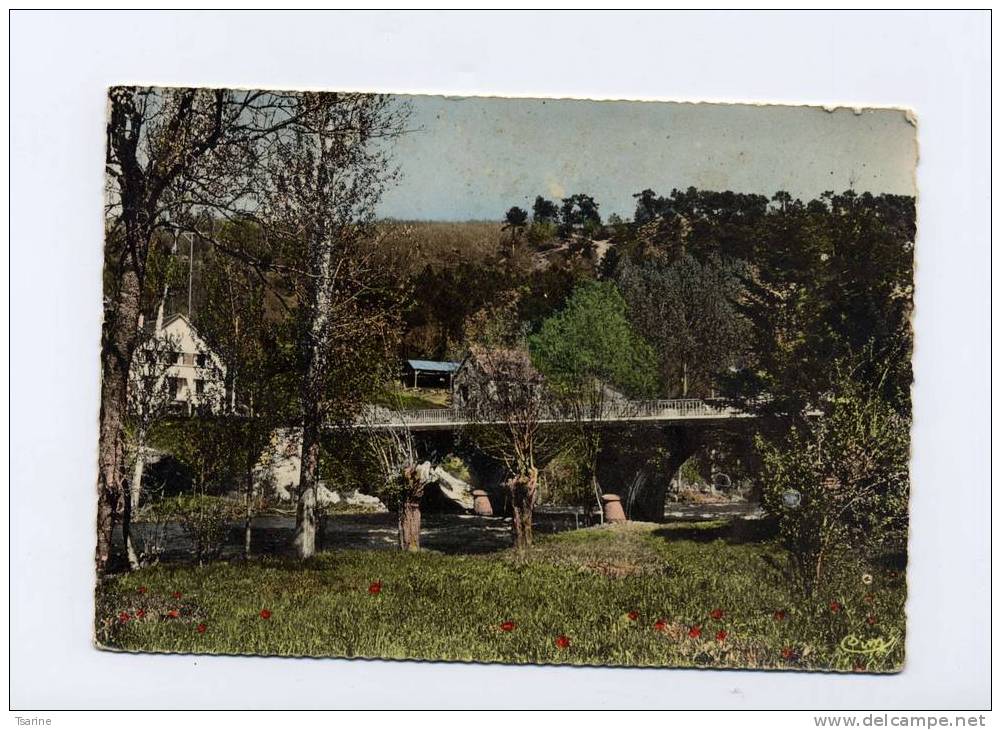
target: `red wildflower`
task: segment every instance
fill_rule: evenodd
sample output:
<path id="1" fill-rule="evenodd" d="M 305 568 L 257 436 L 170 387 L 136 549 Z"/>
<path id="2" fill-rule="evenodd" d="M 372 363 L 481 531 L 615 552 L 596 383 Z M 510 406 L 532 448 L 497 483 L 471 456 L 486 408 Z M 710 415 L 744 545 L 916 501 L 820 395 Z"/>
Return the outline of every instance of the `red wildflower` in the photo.
<path id="1" fill-rule="evenodd" d="M 854 672 L 866 672 L 867 668 L 865 664 L 859 663 L 854 663 L 852 670 Z"/>
<path id="2" fill-rule="evenodd" d="M 829 605 L 830 610 L 834 613 L 840 612 L 842 608 L 841 604 L 837 601 L 831 601 Z"/>
<path id="3" fill-rule="evenodd" d="M 567 649 L 570 645 L 570 639 L 564 635 L 560 635 L 555 638 L 554 642 L 556 646 L 561 649 Z"/>
<path id="4" fill-rule="evenodd" d="M 874 602 L 875 598 L 874 594 L 868 593 L 863 596 L 863 601 L 867 604 L 871 604 Z"/>
<path id="5" fill-rule="evenodd" d="M 782 648 L 781 652 L 782 658 L 786 660 L 790 660 L 794 658 L 795 654 L 792 648 L 787 646 Z"/>
<path id="6" fill-rule="evenodd" d="M 120 622 L 125 623 L 130 619 L 130 614 L 127 612 L 124 611 L 120 612 L 119 617 Z"/>
<path id="7" fill-rule="evenodd" d="M 867 618 L 866 620 L 867 624 L 871 626 L 876 624 L 877 622 L 877 617 L 874 615 L 870 614 Z"/>
<path id="8" fill-rule="evenodd" d="M 664 631 L 667 625 L 665 620 L 659 618 L 653 625 L 653 629 L 657 631 Z"/>
<path id="9" fill-rule="evenodd" d="M 724 642 L 728 635 L 727 631 L 721 629 L 717 632 L 715 637 L 716 641 L 721 643 Z"/>
<path id="10" fill-rule="evenodd" d="M 178 610 L 176 609 L 171 609 L 166 614 L 168 618 L 178 618 L 180 614 Z"/>
<path id="11" fill-rule="evenodd" d="M 138 609 L 136 612 L 136 617 L 139 618 L 144 618 L 145 616 L 145 611 L 142 609 Z"/>
<path id="12" fill-rule="evenodd" d="M 182 598 L 182 594 L 180 591 L 176 591 L 172 593 L 172 597 L 176 600 L 180 600 Z"/>
<path id="13" fill-rule="evenodd" d="M 270 610 L 266 609 L 262 609 L 259 613 L 260 619 L 266 620 L 270 619 L 272 614 Z"/>
<path id="14" fill-rule="evenodd" d="M 635 611 L 632 611 L 628 612 L 627 617 L 630 621 L 636 621 L 639 617 L 639 612 Z"/>
<path id="15" fill-rule="evenodd" d="M 787 615 L 786 610 L 776 610 L 773 615 L 773 619 L 776 621 L 782 621 L 786 619 Z"/>
<path id="16" fill-rule="evenodd" d="M 721 620 L 724 616 L 724 612 L 721 608 L 716 608 L 709 612 L 709 616 L 714 620 Z"/>
<path id="17" fill-rule="evenodd" d="M 382 587 L 381 581 L 376 581 L 371 583 L 368 589 L 369 594 L 376 595 L 380 594 Z"/>
<path id="18" fill-rule="evenodd" d="M 197 627 L 197 632 L 201 634 L 206 632 L 208 626 L 204 623 L 200 623 Z"/>
<path id="19" fill-rule="evenodd" d="M 142 595 L 146 593 L 148 588 L 144 586 L 140 586 L 137 590 L 138 593 Z"/>
<path id="20" fill-rule="evenodd" d="M 695 625 L 690 628 L 688 634 L 690 638 L 694 639 L 701 638 L 702 630 L 700 626 Z"/>
<path id="21" fill-rule="evenodd" d="M 499 628 L 503 631 L 508 632 L 513 631 L 516 627 L 516 623 L 512 621 L 508 620 L 500 624 Z"/>

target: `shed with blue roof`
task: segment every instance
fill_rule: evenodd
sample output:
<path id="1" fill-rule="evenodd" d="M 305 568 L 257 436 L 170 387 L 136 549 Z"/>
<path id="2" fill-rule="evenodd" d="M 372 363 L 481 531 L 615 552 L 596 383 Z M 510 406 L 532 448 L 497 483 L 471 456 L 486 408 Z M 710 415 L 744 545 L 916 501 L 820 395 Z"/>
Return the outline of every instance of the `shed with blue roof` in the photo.
<path id="1" fill-rule="evenodd" d="M 404 363 L 404 382 L 413 387 L 432 387 L 451 388 L 453 374 L 459 369 L 461 363 L 450 361 L 437 361 L 417 359 L 406 359 Z"/>

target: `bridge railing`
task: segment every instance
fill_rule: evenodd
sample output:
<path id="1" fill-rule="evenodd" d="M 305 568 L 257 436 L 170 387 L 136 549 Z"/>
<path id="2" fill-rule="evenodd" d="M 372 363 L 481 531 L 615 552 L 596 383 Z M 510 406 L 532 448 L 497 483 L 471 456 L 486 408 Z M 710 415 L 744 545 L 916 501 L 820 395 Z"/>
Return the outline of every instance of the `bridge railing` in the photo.
<path id="1" fill-rule="evenodd" d="M 622 401 L 607 403 L 594 415 L 584 416 L 585 420 L 609 421 L 686 419 L 691 418 L 728 418 L 744 416 L 743 412 L 718 402 L 695 399 L 672 399 L 668 400 Z M 395 411 L 379 407 L 369 407 L 359 419 L 358 424 L 364 426 L 390 427 L 394 425 L 409 426 L 453 426 L 491 421 L 472 409 L 460 408 L 422 409 Z M 577 420 L 568 410 L 555 407 L 543 414 L 540 421 L 563 422 Z"/>

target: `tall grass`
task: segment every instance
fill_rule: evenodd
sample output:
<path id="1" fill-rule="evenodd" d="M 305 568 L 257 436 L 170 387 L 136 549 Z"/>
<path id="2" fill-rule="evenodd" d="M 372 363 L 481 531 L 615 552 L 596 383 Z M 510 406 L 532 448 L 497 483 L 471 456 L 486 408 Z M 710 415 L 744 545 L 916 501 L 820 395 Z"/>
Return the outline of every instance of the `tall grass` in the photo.
<path id="1" fill-rule="evenodd" d="M 97 641 L 107 648 L 134 651 L 361 657 L 496 662 L 876 671 L 897 671 L 903 665 L 904 578 L 888 571 L 850 577 L 808 601 L 793 591 L 783 575 L 784 553 L 771 543 L 729 544 L 694 525 L 675 528 L 629 525 L 576 531 L 545 538 L 524 555 L 507 552 L 483 556 L 452 556 L 356 550 L 327 553 L 303 564 L 274 558 L 246 564 L 217 563 L 204 567 L 156 567 L 110 580 L 98 590 Z M 569 645 L 556 645 L 562 635 Z"/>
<path id="2" fill-rule="evenodd" d="M 380 254 L 401 267 L 401 273 L 414 275 L 428 266 L 437 269 L 457 265 L 461 263 L 481 263 L 498 252 L 508 237 L 500 222 L 482 221 L 448 222 L 437 221 L 392 221 L 378 222 Z"/>

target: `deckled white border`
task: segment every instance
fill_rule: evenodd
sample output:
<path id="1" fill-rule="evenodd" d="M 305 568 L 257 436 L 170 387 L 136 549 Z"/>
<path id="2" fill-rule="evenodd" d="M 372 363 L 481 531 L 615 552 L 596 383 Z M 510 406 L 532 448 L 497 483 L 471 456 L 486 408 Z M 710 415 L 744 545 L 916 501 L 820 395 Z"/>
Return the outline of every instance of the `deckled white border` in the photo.
<path id="1" fill-rule="evenodd" d="M 11 21 L 11 595 L 13 708 L 99 707 L 620 707 L 973 708 L 987 705 L 988 461 L 987 18 L 986 14 L 810 13 L 545 14 L 241 14 L 15 14 Z M 904 674 L 885 678 L 752 672 L 579 669 L 356 661 L 134 656 L 96 652 L 90 645 L 93 518 L 100 309 L 101 179 L 105 85 L 133 81 L 243 86 L 383 90 L 396 92 L 897 106 L 913 108 L 920 121 L 916 374 L 908 657 Z"/>

